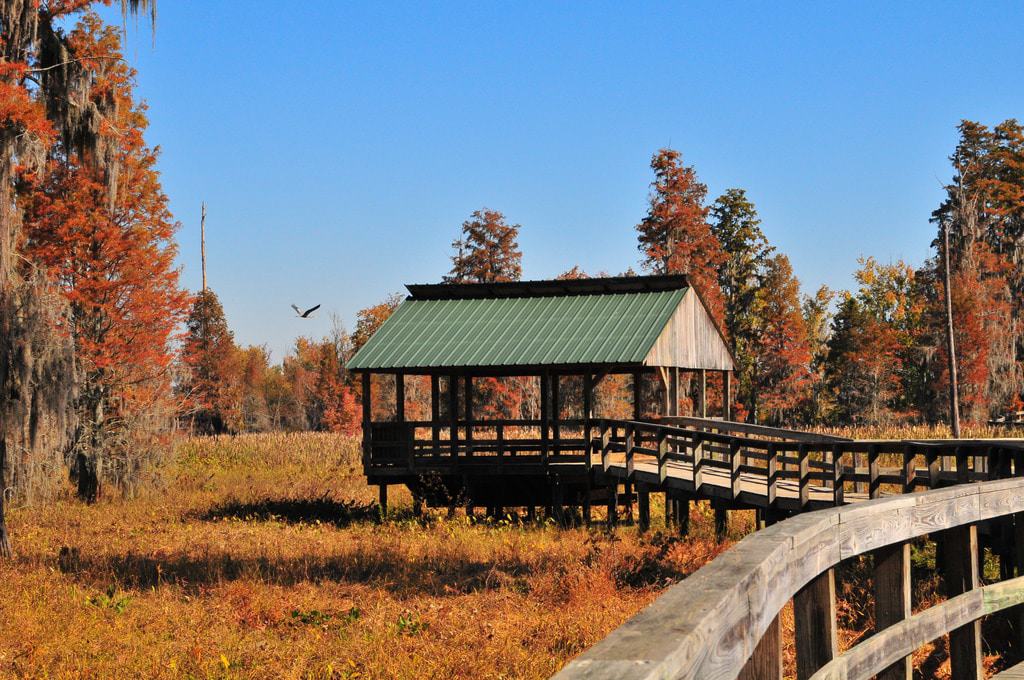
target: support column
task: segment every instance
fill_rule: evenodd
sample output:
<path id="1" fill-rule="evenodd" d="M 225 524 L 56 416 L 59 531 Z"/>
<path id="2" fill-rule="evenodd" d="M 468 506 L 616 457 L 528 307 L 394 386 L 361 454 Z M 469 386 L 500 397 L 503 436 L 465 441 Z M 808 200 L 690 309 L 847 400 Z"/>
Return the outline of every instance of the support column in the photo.
<path id="1" fill-rule="evenodd" d="M 876 633 L 911 616 L 911 577 L 910 542 L 903 542 L 898 544 L 883 547 L 873 552 L 874 566 L 874 576 Z M 906 656 L 877 675 L 877 680 L 911 680 L 913 676 L 912 657 Z"/>
<path id="2" fill-rule="evenodd" d="M 698 394 L 697 415 L 703 418 L 707 418 L 707 371 L 701 368 L 698 372 Z"/>
<path id="3" fill-rule="evenodd" d="M 642 372 L 639 370 L 635 370 L 632 375 L 633 379 L 632 391 L 633 399 L 633 420 L 639 421 L 641 419 L 642 411 Z"/>
<path id="4" fill-rule="evenodd" d="M 732 416 L 731 371 L 723 371 L 723 416 L 725 420 L 731 420 Z"/>
<path id="5" fill-rule="evenodd" d="M 465 407 L 464 405 L 466 436 L 465 435 L 466 453 L 467 458 L 472 457 L 473 453 L 472 445 L 473 441 L 473 403 L 474 399 L 473 394 L 473 377 L 469 375 L 464 376 L 464 391 Z"/>
<path id="6" fill-rule="evenodd" d="M 557 373 L 550 376 L 551 394 L 551 399 L 549 407 L 551 414 L 552 436 L 553 442 L 552 447 L 554 456 L 557 458 L 561 452 L 560 441 L 560 427 L 559 423 L 560 417 L 560 377 Z"/>
<path id="7" fill-rule="evenodd" d="M 440 398 L 439 375 L 431 375 L 431 430 L 432 446 L 435 456 L 439 454 L 440 442 Z"/>
<path id="8" fill-rule="evenodd" d="M 396 422 L 405 422 L 405 374 L 400 372 L 395 374 L 395 392 Z"/>
<path id="9" fill-rule="evenodd" d="M 678 532 L 680 536 L 687 536 L 689 532 L 690 516 L 690 500 L 688 496 L 674 500 L 676 504 L 675 509 L 676 519 L 678 527 Z"/>
<path id="10" fill-rule="evenodd" d="M 588 371 L 583 377 L 583 395 L 584 441 L 584 448 L 586 476 L 586 485 L 584 491 L 582 508 L 584 523 L 588 528 L 591 524 L 592 463 L 592 443 L 593 435 L 592 431 L 594 379 L 592 374 Z"/>
<path id="11" fill-rule="evenodd" d="M 379 484 L 379 514 L 382 521 L 387 518 L 388 508 L 388 484 Z"/>
<path id="12" fill-rule="evenodd" d="M 728 512 L 726 506 L 720 501 L 716 500 L 712 502 L 714 511 L 715 534 L 717 542 L 721 542 L 726 539 L 728 532 Z"/>
<path id="13" fill-rule="evenodd" d="M 549 453 L 549 430 L 550 420 L 549 416 L 550 408 L 549 400 L 550 396 L 549 389 L 549 374 L 545 371 L 539 376 L 540 394 L 541 447 L 542 459 L 546 464 Z"/>
<path id="14" fill-rule="evenodd" d="M 367 372 L 363 372 L 361 377 L 362 389 L 362 424 L 363 446 L 363 458 L 364 466 L 369 464 L 371 459 L 372 445 L 371 437 L 372 423 L 371 373 Z"/>
<path id="15" fill-rule="evenodd" d="M 806 680 L 835 657 L 838 649 L 836 630 L 836 615 L 834 569 L 829 569 L 806 584 L 793 598 L 795 629 L 797 680 Z"/>
<path id="16" fill-rule="evenodd" d="M 650 529 L 650 501 L 649 492 L 646 484 L 638 483 L 636 485 L 638 501 L 639 526 L 639 530 L 642 534 Z"/>
<path id="17" fill-rule="evenodd" d="M 448 376 L 449 426 L 449 436 L 450 454 L 453 460 L 457 457 L 458 453 L 458 377 L 453 374 Z"/>
<path id="18" fill-rule="evenodd" d="M 679 416 L 679 395 L 680 369 L 677 367 L 672 367 L 670 376 L 671 384 L 670 409 L 667 415 L 674 416 Z"/>

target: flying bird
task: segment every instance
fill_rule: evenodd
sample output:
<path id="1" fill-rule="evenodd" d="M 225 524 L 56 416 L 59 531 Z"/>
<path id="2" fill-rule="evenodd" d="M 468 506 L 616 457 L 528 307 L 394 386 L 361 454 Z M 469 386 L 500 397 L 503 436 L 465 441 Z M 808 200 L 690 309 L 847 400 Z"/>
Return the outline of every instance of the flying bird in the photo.
<path id="1" fill-rule="evenodd" d="M 309 318 L 312 313 L 319 309 L 321 305 L 319 304 L 315 306 L 304 311 L 294 304 L 290 305 L 295 311 L 297 315 L 301 318 Z"/>

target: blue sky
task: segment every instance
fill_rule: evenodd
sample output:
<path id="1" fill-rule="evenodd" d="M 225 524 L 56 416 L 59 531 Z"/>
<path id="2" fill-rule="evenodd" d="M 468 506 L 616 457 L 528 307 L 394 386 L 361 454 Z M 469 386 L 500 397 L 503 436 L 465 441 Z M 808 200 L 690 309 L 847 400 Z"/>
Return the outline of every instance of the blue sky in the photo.
<path id="1" fill-rule="evenodd" d="M 351 328 L 357 311 L 412 282 L 435 282 L 449 269 L 450 243 L 471 211 L 487 205 L 521 225 L 524 278 L 549 278 L 577 264 L 590 272 L 621 272 L 639 260 L 633 227 L 645 213 L 651 153 L 668 144 L 680 150 L 715 196 L 730 187 L 745 187 L 761 214 L 768 239 L 790 257 L 805 290 L 848 287 L 859 255 L 918 263 L 928 255 L 930 211 L 938 204 L 961 117 L 992 124 L 1024 114 L 1024 52 L 1018 48 L 1024 5 L 928 3 L 383 3 L 303 2 L 290 12 L 282 2 L 206 2 L 160 2 L 155 44 L 144 21 L 129 27 L 128 56 L 139 72 L 139 93 L 150 105 L 149 143 L 161 146 L 163 183 L 178 221 L 184 285 L 199 288 L 199 208 L 207 201 L 208 275 L 240 343 L 268 345 L 277 361 L 299 334 L 325 335 L 333 311 Z M 324 305 L 319 319 L 302 320 L 290 316 L 289 303 Z"/>

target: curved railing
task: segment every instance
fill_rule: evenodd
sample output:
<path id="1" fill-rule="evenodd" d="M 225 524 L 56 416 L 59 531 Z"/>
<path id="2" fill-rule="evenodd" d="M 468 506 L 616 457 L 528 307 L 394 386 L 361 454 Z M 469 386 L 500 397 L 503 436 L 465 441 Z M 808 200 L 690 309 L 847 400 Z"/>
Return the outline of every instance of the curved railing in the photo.
<path id="1" fill-rule="evenodd" d="M 727 552 L 660 596 L 657 600 L 567 666 L 555 677 L 559 680 L 610 678 L 662 678 L 725 679 L 782 678 L 780 611 L 791 598 L 794 604 L 797 678 L 825 679 L 910 678 L 910 654 L 925 643 L 948 633 L 953 678 L 981 678 L 980 617 L 1024 602 L 1023 576 L 980 587 L 977 541 L 979 523 L 997 519 L 1006 534 L 1015 518 L 1017 535 L 1024 537 L 1024 478 L 1011 478 L 951 486 L 947 488 L 890 497 L 802 514 L 749 535 Z M 876 633 L 840 655 L 837 648 L 834 567 L 844 559 L 874 553 Z M 941 566 L 948 600 L 911 616 L 910 541 L 928 535 L 940 542 Z M 998 467 L 1008 473 L 1024 468 L 1006 461 Z M 1024 541 L 1010 539 L 1005 543 L 1022 551 Z M 1023 567 L 1020 552 L 1015 556 L 1019 575 Z M 1021 463 L 1020 451 L 1013 451 L 1013 463 Z"/>

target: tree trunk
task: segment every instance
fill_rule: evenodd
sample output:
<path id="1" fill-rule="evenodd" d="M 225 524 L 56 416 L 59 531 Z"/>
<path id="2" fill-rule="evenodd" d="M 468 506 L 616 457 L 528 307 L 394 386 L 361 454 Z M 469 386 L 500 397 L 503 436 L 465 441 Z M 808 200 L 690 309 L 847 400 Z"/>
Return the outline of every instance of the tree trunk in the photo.
<path id="1" fill-rule="evenodd" d="M 6 523 L 5 514 L 5 508 L 6 486 L 5 479 L 6 459 L 6 441 L 0 432 L 0 559 L 9 559 L 12 555 Z"/>
<path id="2" fill-rule="evenodd" d="M 960 439 L 960 423 L 958 397 L 958 384 L 953 323 L 951 282 L 948 225 L 944 221 L 942 225 L 943 239 L 943 272 L 946 308 L 946 326 L 948 361 L 949 383 L 950 420 L 953 437 Z"/>

